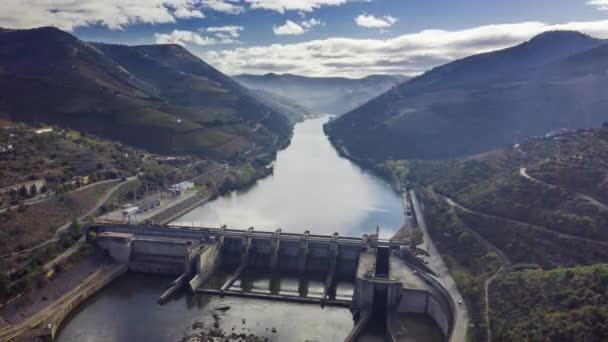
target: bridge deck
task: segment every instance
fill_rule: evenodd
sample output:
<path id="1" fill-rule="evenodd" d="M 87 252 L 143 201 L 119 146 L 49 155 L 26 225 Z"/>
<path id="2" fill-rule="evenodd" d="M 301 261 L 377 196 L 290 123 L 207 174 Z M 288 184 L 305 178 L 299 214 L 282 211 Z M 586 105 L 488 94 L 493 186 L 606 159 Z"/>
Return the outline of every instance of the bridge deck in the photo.
<path id="1" fill-rule="evenodd" d="M 331 243 L 336 239 L 338 245 L 361 246 L 367 245 L 370 243 L 380 246 L 394 248 L 408 245 L 403 240 L 369 239 L 362 237 L 350 237 L 338 236 L 337 239 L 333 236 L 329 235 L 321 235 L 290 233 L 282 233 L 278 235 L 274 232 L 262 231 L 256 231 L 250 232 L 247 230 L 227 229 L 200 227 L 191 227 L 170 225 L 166 226 L 154 225 L 137 225 L 115 224 L 101 224 L 91 227 L 100 231 L 108 231 L 112 232 L 165 237 L 169 236 L 173 237 L 180 236 L 184 238 L 195 239 L 201 239 L 207 237 L 218 237 L 220 236 L 236 238 L 242 238 L 251 237 L 254 239 L 277 239 L 281 241 L 292 242 L 298 242 L 304 239 L 311 243 Z"/>

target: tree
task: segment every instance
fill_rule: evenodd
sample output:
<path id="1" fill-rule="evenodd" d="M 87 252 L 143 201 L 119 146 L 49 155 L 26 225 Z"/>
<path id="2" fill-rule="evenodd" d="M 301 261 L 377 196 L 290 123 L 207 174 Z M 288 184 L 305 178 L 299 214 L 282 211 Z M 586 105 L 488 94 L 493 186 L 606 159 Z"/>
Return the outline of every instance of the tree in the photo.
<path id="1" fill-rule="evenodd" d="M 6 272 L 0 272 L 0 298 L 2 298 L 8 295 L 10 288 L 10 280 L 6 274 L 4 273 Z"/>
<path id="2" fill-rule="evenodd" d="M 44 185 L 40 188 L 40 192 L 43 193 L 47 193 L 48 191 L 48 187 L 45 185 Z"/>
<path id="3" fill-rule="evenodd" d="M 55 193 L 58 194 L 64 193 L 65 191 L 65 189 L 63 185 L 59 184 L 55 189 Z"/>
<path id="4" fill-rule="evenodd" d="M 21 186 L 19 190 L 19 196 L 21 196 L 23 198 L 27 198 L 28 196 L 28 191 L 26 187 L 25 186 Z"/>
<path id="5" fill-rule="evenodd" d="M 36 184 L 32 184 L 30 188 L 30 194 L 31 196 L 35 196 L 38 192 L 38 189 Z"/>
<path id="6" fill-rule="evenodd" d="M 70 232 L 71 232 L 72 236 L 77 237 L 81 235 L 82 233 L 82 227 L 78 220 L 74 218 L 69 228 Z"/>
<path id="7" fill-rule="evenodd" d="M 412 231 L 410 239 L 410 247 L 413 248 L 417 248 L 415 247 L 422 243 L 423 243 L 423 233 L 421 229 L 420 228 L 416 228 Z"/>

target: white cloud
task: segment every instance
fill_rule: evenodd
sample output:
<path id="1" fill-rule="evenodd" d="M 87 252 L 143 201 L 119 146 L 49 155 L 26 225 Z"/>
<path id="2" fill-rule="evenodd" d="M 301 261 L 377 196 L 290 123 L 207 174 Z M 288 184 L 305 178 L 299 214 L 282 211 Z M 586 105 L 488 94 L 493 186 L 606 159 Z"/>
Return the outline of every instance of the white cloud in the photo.
<path id="1" fill-rule="evenodd" d="M 298 24 L 290 20 L 287 20 L 285 24 L 277 27 L 278 26 L 273 26 L 273 30 L 276 36 L 277 35 L 298 35 L 302 34 L 306 32 L 304 28 Z"/>
<path id="2" fill-rule="evenodd" d="M 314 27 L 322 25 L 321 21 L 315 18 L 312 18 L 308 20 L 302 20 L 301 22 L 297 23 L 290 20 L 287 20 L 285 24 L 280 26 L 273 26 L 273 32 L 277 35 L 299 35 L 309 31 Z"/>
<path id="3" fill-rule="evenodd" d="M 365 39 L 331 38 L 294 44 L 275 44 L 267 46 L 250 47 L 208 52 L 201 57 L 228 74 L 248 73 L 285 72 L 315 76 L 344 76 L 357 77 L 375 73 L 398 73 L 408 75 L 419 74 L 435 66 L 470 55 L 504 48 L 521 43 L 544 31 L 555 30 L 577 30 L 601 38 L 608 38 L 608 20 L 591 22 L 575 22 L 557 25 L 551 25 L 540 22 L 527 22 L 511 24 L 483 26 L 459 31 L 429 30 L 398 36 L 391 39 Z"/>
<path id="4" fill-rule="evenodd" d="M 203 0 L 202 5 L 216 11 L 221 12 L 233 14 L 237 14 L 243 12 L 244 10 L 243 6 L 239 5 L 240 0 Z"/>
<path id="5" fill-rule="evenodd" d="M 342 5 L 349 1 L 355 1 L 353 0 L 245 0 L 245 2 L 249 3 L 252 8 L 257 8 L 277 11 L 283 13 L 290 10 L 295 10 L 303 12 L 310 12 L 324 6 L 337 6 Z"/>
<path id="6" fill-rule="evenodd" d="M 174 23 L 179 19 L 205 18 L 204 11 L 209 10 L 233 14 L 241 13 L 249 9 L 264 9 L 282 12 L 293 10 L 303 12 L 309 12 L 324 6 L 337 6 L 353 0 L 0 0 L 0 27 L 15 28 L 31 28 L 43 26 L 54 26 L 64 30 L 71 31 L 78 27 L 84 27 L 94 25 L 101 25 L 113 30 L 119 30 L 134 24 L 157 24 Z"/>
<path id="7" fill-rule="evenodd" d="M 157 44 L 176 44 L 184 46 L 188 45 L 209 46 L 207 45 L 228 44 L 239 43 L 238 39 L 243 28 L 240 26 L 223 26 L 219 27 L 207 27 L 209 28 L 199 30 L 200 33 L 186 30 L 174 30 L 170 33 L 155 33 L 155 40 Z M 203 35 L 204 32 L 210 33 L 210 35 Z"/>
<path id="8" fill-rule="evenodd" d="M 199 45 L 203 46 L 207 45 L 211 45 L 217 42 L 212 38 L 204 36 L 192 31 L 180 30 L 174 30 L 168 34 L 162 34 L 156 33 L 155 36 L 157 44 L 176 44 L 184 46 L 188 44 Z"/>
<path id="9" fill-rule="evenodd" d="M 600 10 L 603 10 L 608 11 L 608 0 L 590 0 L 586 2 L 588 5 L 593 6 Z"/>
<path id="10" fill-rule="evenodd" d="M 317 26 L 319 26 L 323 24 L 321 21 L 315 18 L 312 18 L 308 20 L 304 20 L 300 22 L 300 27 L 301 25 L 304 29 L 309 30 Z"/>
<path id="11" fill-rule="evenodd" d="M 241 26 L 222 26 L 220 27 L 209 27 L 204 30 L 205 31 L 213 34 L 218 44 L 222 44 L 239 43 L 238 38 L 240 37 L 240 33 L 245 29 Z"/>
<path id="12" fill-rule="evenodd" d="M 355 23 L 359 26 L 369 28 L 378 28 L 383 29 L 388 28 L 392 26 L 399 21 L 398 19 L 389 15 L 381 17 L 377 17 L 373 15 L 369 15 L 364 12 L 355 18 Z"/>
<path id="13" fill-rule="evenodd" d="M 53 26 L 70 31 L 77 27 L 88 26 L 96 24 L 102 25 L 114 30 L 122 29 L 129 25 L 141 23 L 174 23 L 177 18 L 183 18 L 204 17 L 200 9 L 203 0 L 72 0 L 1 0 L 0 5 L 0 26 L 11 28 L 30 28 L 42 26 Z"/>
<path id="14" fill-rule="evenodd" d="M 205 31 L 210 32 L 218 32 L 225 33 L 231 36 L 232 37 L 237 38 L 240 36 L 240 32 L 244 29 L 242 26 L 223 26 L 217 27 L 209 27 L 205 29 Z"/>
<path id="15" fill-rule="evenodd" d="M 203 13 L 199 10 L 184 8 L 186 7 L 182 7 L 177 9 L 174 13 L 175 17 L 180 18 L 203 18 L 205 17 Z"/>

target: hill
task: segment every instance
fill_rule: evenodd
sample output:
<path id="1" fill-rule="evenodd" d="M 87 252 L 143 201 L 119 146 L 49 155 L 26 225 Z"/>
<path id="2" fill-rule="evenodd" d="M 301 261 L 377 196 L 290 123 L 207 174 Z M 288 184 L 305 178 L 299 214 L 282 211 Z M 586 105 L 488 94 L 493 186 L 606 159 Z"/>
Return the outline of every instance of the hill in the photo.
<path id="1" fill-rule="evenodd" d="M 603 341 L 608 339 L 608 329 L 605 324 L 608 320 L 607 298 L 608 276 L 608 264 L 548 271 L 531 270 L 510 273 L 498 279 L 492 289 L 491 303 L 494 311 L 492 327 L 495 341 L 536 341 L 540 340 L 561 341 Z"/>
<path id="2" fill-rule="evenodd" d="M 249 75 L 248 74 L 235 76 L 236 81 L 251 89 L 261 90 L 281 96 L 301 105 L 309 111 L 316 114 L 326 113 L 339 115 L 347 112 L 361 105 L 407 79 L 403 76 L 391 75 L 373 75 L 359 79 L 355 79 L 335 77 L 306 77 L 297 75 L 283 74 Z"/>
<path id="3" fill-rule="evenodd" d="M 444 159 L 476 154 L 521 141 L 524 137 L 541 136 L 555 128 L 577 129 L 597 125 L 608 119 L 608 103 L 605 90 L 608 85 L 608 76 L 605 72 L 607 66 L 608 48 L 605 42 L 576 32 L 547 32 L 523 44 L 507 49 L 470 57 L 436 68 L 391 90 L 327 125 L 327 132 L 335 143 L 343 144 L 351 154 L 360 158 L 377 160 L 396 159 Z"/>
<path id="4" fill-rule="evenodd" d="M 484 339 L 488 328 L 483 316 L 488 297 L 492 341 L 538 340 L 540 336 L 553 336 L 552 340 L 572 340 L 571 336 L 605 336 L 606 330 L 596 329 L 596 325 L 605 323 L 603 304 L 594 299 L 598 288 L 605 290 L 605 279 L 596 276 L 608 263 L 608 163 L 608 128 L 595 128 L 558 134 L 550 137 L 528 139 L 517 145 L 462 159 L 438 161 L 390 161 L 383 164 L 383 170 L 389 176 L 414 185 L 422 195 L 429 232 L 446 261 L 468 305 L 475 325 L 474 334 L 479 340 Z M 576 320 L 585 320 L 584 325 L 571 325 Z"/>
<path id="5" fill-rule="evenodd" d="M 42 122 L 56 124 L 113 139 L 161 153 L 192 153 L 217 158 L 231 158 L 251 149 L 254 145 L 263 152 L 271 152 L 287 142 L 291 133 L 291 125 L 283 116 L 259 102 L 244 88 L 179 46 L 173 45 L 138 46 L 134 47 L 87 43 L 55 28 L 46 27 L 32 30 L 5 30 L 0 32 L 0 88 L 4 89 L 0 97 L 0 115 L 15 120 L 33 123 Z"/>

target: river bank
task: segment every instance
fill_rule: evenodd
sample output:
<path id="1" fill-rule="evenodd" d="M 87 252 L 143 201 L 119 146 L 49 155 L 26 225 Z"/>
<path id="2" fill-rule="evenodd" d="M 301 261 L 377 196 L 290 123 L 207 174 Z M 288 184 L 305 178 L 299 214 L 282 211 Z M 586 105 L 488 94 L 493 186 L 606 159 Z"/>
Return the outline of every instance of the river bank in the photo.
<path id="1" fill-rule="evenodd" d="M 54 284 L 43 288 L 39 293 L 33 293 L 30 298 L 24 297 L 25 304 L 15 303 L 3 308 L 5 314 L 19 314 L 10 318 L 14 321 L 10 325 L 0 329 L 0 340 L 5 341 L 13 340 L 28 341 L 40 339 L 54 339 L 61 324 L 71 311 L 88 298 L 99 291 L 126 272 L 126 266 L 109 263 L 103 265 L 99 265 L 92 270 L 91 267 L 87 266 L 68 272 L 54 280 Z M 33 298 L 31 302 L 26 301 Z M 74 283 L 78 284 L 73 288 Z M 41 306 L 40 303 L 47 303 Z M 22 304 L 26 307 L 20 306 Z"/>

